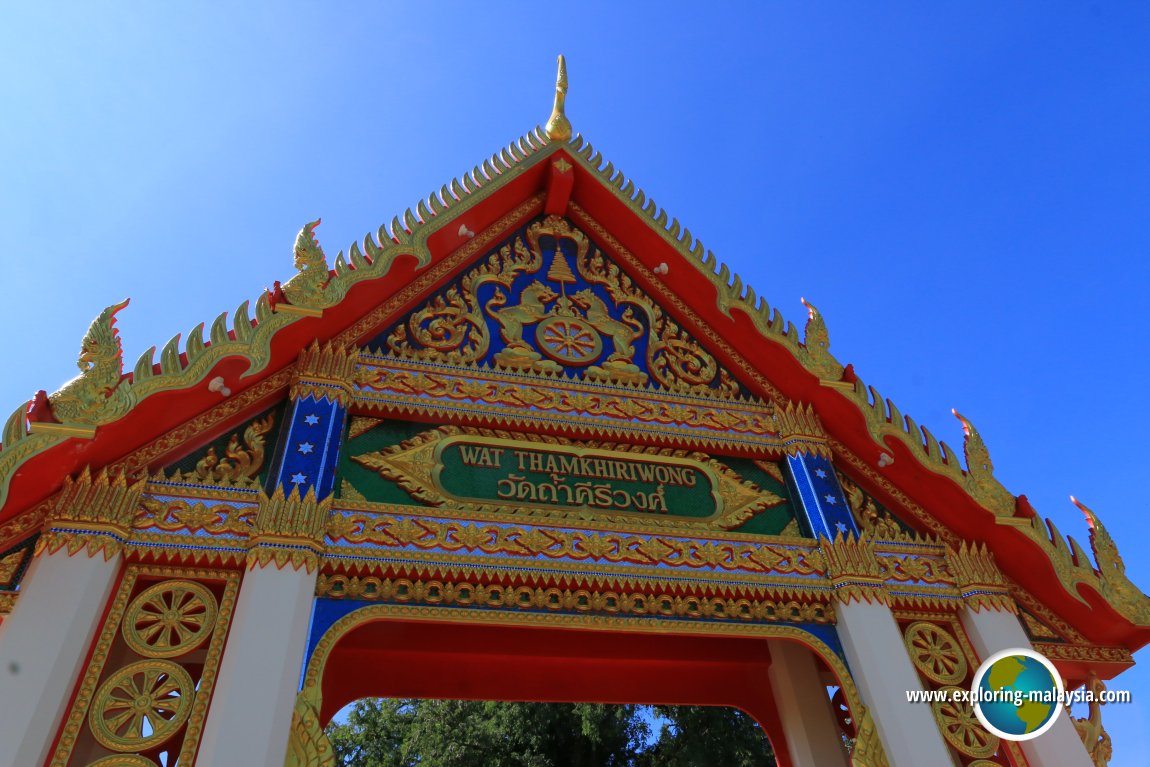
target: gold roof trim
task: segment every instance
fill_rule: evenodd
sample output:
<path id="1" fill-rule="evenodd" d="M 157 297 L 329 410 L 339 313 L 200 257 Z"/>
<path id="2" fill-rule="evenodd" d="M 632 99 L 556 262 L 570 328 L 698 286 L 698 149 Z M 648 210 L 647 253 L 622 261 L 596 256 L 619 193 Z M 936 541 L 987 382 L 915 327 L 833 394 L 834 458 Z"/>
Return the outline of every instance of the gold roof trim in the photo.
<path id="1" fill-rule="evenodd" d="M 886 436 L 900 440 L 926 469 L 953 480 L 1000 521 L 1025 531 L 1031 524 L 1027 518 L 1015 516 L 1015 498 L 995 477 L 984 442 L 969 420 L 959 416 L 965 430 L 964 453 L 988 458 L 963 469 L 954 451 L 856 376 L 850 381 L 841 380 L 844 368 L 830 352 L 829 330 L 819 311 L 809 301 L 804 341 L 800 341 L 797 328 L 724 264 L 693 235 L 600 154 L 579 134 L 564 146 L 579 164 L 604 182 L 617 199 L 656 230 L 663 240 L 691 263 L 715 287 L 717 308 L 728 317 L 734 308 L 744 313 L 762 336 L 786 347 L 812 375 L 831 385 L 856 404 L 878 449 L 883 450 Z M 414 255 L 422 269 L 431 263 L 426 240 L 443 225 L 443 214 L 464 212 L 493 193 L 559 144 L 537 127 L 461 177 L 450 182 L 378 230 L 378 240 L 368 233 L 361 250 L 357 242 L 336 257 L 333 274 L 316 303 L 317 309 L 337 304 L 355 283 L 385 275 L 398 255 Z M 178 334 L 163 347 L 157 372 L 153 360 L 155 347 L 143 353 L 131 376 L 122 378 L 94 425 L 115 421 L 152 393 L 196 386 L 224 356 L 245 356 L 251 363 L 244 377 L 262 371 L 269 361 L 271 339 L 279 329 L 302 318 L 298 315 L 274 312 L 265 292 L 257 300 L 252 321 L 246 300 L 235 312 L 232 331 L 228 331 L 226 311 L 211 324 L 209 343 L 203 340 L 203 322 L 189 333 L 182 359 Z M 5 421 L 0 459 L 0 507 L 6 499 L 11 476 L 24 461 L 68 438 L 58 433 L 29 433 L 26 427 L 26 401 Z M 1053 540 L 1043 532 L 1027 535 L 1042 547 L 1054 565 L 1066 590 L 1076 595 L 1075 583 L 1088 583 L 1101 594 L 1107 594 L 1090 564 L 1073 563 L 1074 571 L 1059 564 L 1067 545 L 1057 533 Z M 1115 609 L 1139 625 L 1150 625 L 1150 600 L 1139 592 L 1140 602 L 1128 594 Z"/>

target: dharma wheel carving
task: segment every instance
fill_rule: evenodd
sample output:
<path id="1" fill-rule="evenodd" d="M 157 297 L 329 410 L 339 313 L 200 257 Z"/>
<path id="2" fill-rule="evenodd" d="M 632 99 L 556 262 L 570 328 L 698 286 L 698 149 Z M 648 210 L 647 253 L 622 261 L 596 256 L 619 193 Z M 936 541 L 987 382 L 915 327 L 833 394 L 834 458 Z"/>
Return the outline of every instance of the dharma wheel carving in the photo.
<path id="1" fill-rule="evenodd" d="M 968 663 L 956 638 L 948 632 L 932 623 L 920 621 L 908 626 L 905 633 L 905 642 L 912 660 L 917 668 L 930 679 L 939 684 L 959 684 L 967 677 Z"/>
<path id="2" fill-rule="evenodd" d="M 210 590 L 200 584 L 189 581 L 168 581 L 148 587 L 131 603 L 124 618 L 123 629 L 124 640 L 132 650 L 146 657 L 169 658 L 181 655 L 200 645 L 211 633 L 214 627 L 217 608 L 216 600 Z"/>
<path id="3" fill-rule="evenodd" d="M 144 757 L 138 755 L 124 754 L 120 754 L 102 758 L 89 764 L 88 767 L 157 767 L 154 762 Z"/>
<path id="4" fill-rule="evenodd" d="M 961 753 L 967 756 L 979 758 L 989 757 L 997 751 L 999 744 L 999 738 L 985 730 L 975 715 L 972 705 L 968 702 L 958 702 L 960 698 L 968 692 L 957 686 L 939 688 L 946 693 L 946 701 L 931 704 L 943 735 L 947 742 Z"/>
<path id="5" fill-rule="evenodd" d="M 190 675 L 176 663 L 166 660 L 144 660 L 128 665 L 111 675 L 96 692 L 89 717 L 91 732 L 97 741 L 110 750 L 123 752 L 138 751 L 160 744 L 173 735 L 187 720 L 191 712 L 194 694 L 194 686 Z"/>

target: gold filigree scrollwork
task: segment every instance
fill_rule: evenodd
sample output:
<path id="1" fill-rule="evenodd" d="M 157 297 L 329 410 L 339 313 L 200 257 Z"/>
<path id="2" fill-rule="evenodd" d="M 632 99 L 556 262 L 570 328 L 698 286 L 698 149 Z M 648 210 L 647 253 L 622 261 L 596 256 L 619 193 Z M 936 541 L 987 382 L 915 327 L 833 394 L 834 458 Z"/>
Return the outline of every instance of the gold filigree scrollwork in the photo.
<path id="1" fill-rule="evenodd" d="M 176 663 L 166 660 L 143 660 L 128 665 L 112 674 L 96 692 L 89 718 L 91 732 L 98 742 L 110 750 L 122 752 L 138 751 L 163 743 L 185 723 L 191 712 L 195 686 L 188 672 Z"/>
<path id="2" fill-rule="evenodd" d="M 852 767 L 889 767 L 889 763 L 870 710 L 860 704 L 861 714 L 858 719 L 857 735 L 850 755 Z"/>
<path id="3" fill-rule="evenodd" d="M 1008 583 L 998 568 L 991 553 L 985 544 L 969 544 L 964 542 L 958 548 L 946 547 L 946 560 L 955 582 L 967 604 L 975 610 L 989 609 L 1016 612 L 1018 607 L 1010 595 Z"/>
<path id="4" fill-rule="evenodd" d="M 169 658 L 181 655 L 199 646 L 214 630 L 217 605 L 213 594 L 202 585 L 191 581 L 167 581 L 152 586 L 141 593 L 130 605 L 123 621 L 123 637 L 129 647 L 144 657 Z"/>
<path id="5" fill-rule="evenodd" d="M 782 599 L 759 599 L 704 596 L 674 593 L 620 592 L 611 590 L 543 588 L 539 587 L 489 585 L 464 581 L 446 582 L 436 580 L 384 579 L 372 576 L 321 575 L 317 582 L 317 596 L 400 603 L 456 605 L 460 606 L 556 612 L 570 612 L 752 622 L 834 623 L 834 614 L 825 603 Z"/>
<path id="6" fill-rule="evenodd" d="M 222 503 L 209 505 L 202 502 L 192 502 L 183 498 L 160 499 L 145 496 L 132 526 L 138 530 L 155 530 L 167 532 L 201 532 L 207 535 L 249 535 L 254 528 L 257 509 L 254 505 L 244 506 Z"/>
<path id="7" fill-rule="evenodd" d="M 275 414 L 269 414 L 265 418 L 253 420 L 244 428 L 241 447 L 239 432 L 231 434 L 221 459 L 213 445 L 196 463 L 194 471 L 182 472 L 178 470 L 171 476 L 173 480 L 216 484 L 246 486 L 251 485 L 258 479 L 258 473 L 264 464 L 266 443 L 265 437 L 274 426 Z"/>
<path id="8" fill-rule="evenodd" d="M 803 452 L 831 458 L 832 452 L 827 441 L 827 436 L 817 415 L 812 406 L 789 402 L 786 406 L 778 409 L 775 415 L 779 436 L 785 447 L 788 454 L 794 455 Z"/>
<path id="9" fill-rule="evenodd" d="M 1107 767 L 1113 755 L 1112 739 L 1103 726 L 1101 712 L 1101 701 L 1106 690 L 1106 686 L 1095 672 L 1091 671 L 1086 686 L 1093 699 L 1089 701 L 1088 717 L 1082 718 L 1074 717 L 1072 721 L 1095 767 Z"/>
<path id="10" fill-rule="evenodd" d="M 323 728 L 319 717 L 317 692 L 310 688 L 299 692 L 293 711 L 288 748 L 284 767 L 336 767 L 334 750 Z"/>
<path id="11" fill-rule="evenodd" d="M 963 699 L 967 691 L 955 686 L 939 688 L 946 700 L 931 704 L 945 740 L 960 753 L 968 757 L 985 758 L 995 753 L 999 745 L 999 738 L 986 730 L 978 720 L 971 704 Z"/>
<path id="12" fill-rule="evenodd" d="M 332 496 L 317 502 L 314 487 L 301 497 L 297 486 L 286 497 L 281 486 L 270 496 L 262 495 L 248 555 L 248 568 L 263 567 L 273 562 L 279 569 L 289 564 L 296 569 L 304 567 L 310 572 L 316 568 L 323 538 L 330 514 Z"/>
<path id="13" fill-rule="evenodd" d="M 884 586 L 883 573 L 871 541 L 864 537 L 856 538 L 840 533 L 831 541 L 824 538 L 820 539 L 820 548 L 826 558 L 828 574 L 835 589 L 836 598 L 845 603 L 855 600 L 887 604 L 889 600 Z"/>
<path id="14" fill-rule="evenodd" d="M 488 320 L 493 321 L 504 346 L 491 357 L 496 366 L 510 370 L 552 374 L 575 368 L 588 381 L 642 385 L 653 382 L 670 391 L 690 391 L 702 388 L 728 396 L 738 395 L 740 387 L 706 350 L 598 249 L 593 247 L 587 236 L 563 217 L 552 215 L 534 223 L 450 287 L 434 297 L 389 334 L 386 346 L 399 357 L 444 359 L 453 364 L 473 364 L 486 357 L 492 340 Z M 539 275 L 513 295 L 513 282 L 525 275 Z M 494 291 L 481 307 L 480 288 L 494 282 Z M 573 244 L 574 272 L 563 247 L 564 241 Z M 581 279 L 592 287 L 572 292 L 567 289 Z M 640 347 L 645 347 L 645 361 L 638 358 Z"/>
<path id="15" fill-rule="evenodd" d="M 939 684 L 959 684 L 965 679 L 969 667 L 957 640 L 947 631 L 931 623 L 924 621 L 918 621 L 908 626 L 905 631 L 904 640 L 912 661 L 917 668 L 930 679 Z"/>
<path id="16" fill-rule="evenodd" d="M 866 535 L 875 540 L 896 541 L 910 539 L 888 510 L 882 508 L 864 491 L 860 487 L 841 472 L 836 473 L 858 527 Z"/>
<path id="17" fill-rule="evenodd" d="M 26 554 L 26 550 L 19 550 L 0 559 L 0 584 L 7 586 L 14 578 Z"/>
<path id="18" fill-rule="evenodd" d="M 317 400 L 327 399 L 346 406 L 349 401 L 356 374 L 356 349 L 340 347 L 330 342 L 321 345 L 317 340 L 300 353 L 296 367 L 296 379 L 289 392 L 291 399 L 300 399 L 310 396 Z"/>
<path id="19" fill-rule="evenodd" d="M 826 564 L 819 550 L 805 547 L 721 541 L 701 542 L 689 538 L 612 532 L 580 531 L 427 519 L 411 520 L 388 515 L 352 512 L 342 512 L 331 516 L 326 533 L 334 540 L 357 544 L 368 542 L 387 548 L 439 549 L 549 558 L 689 567 L 711 567 L 723 570 L 805 575 L 826 573 Z"/>
<path id="20" fill-rule="evenodd" d="M 45 523 L 46 531 L 36 542 L 36 552 L 46 551 L 52 552 L 65 548 L 71 555 L 85 548 L 90 557 L 102 552 L 105 558 L 109 559 L 119 552 L 128 536 L 145 484 L 144 479 L 130 483 L 122 474 L 113 475 L 106 469 L 93 473 L 88 466 L 76 479 L 69 477 Z"/>

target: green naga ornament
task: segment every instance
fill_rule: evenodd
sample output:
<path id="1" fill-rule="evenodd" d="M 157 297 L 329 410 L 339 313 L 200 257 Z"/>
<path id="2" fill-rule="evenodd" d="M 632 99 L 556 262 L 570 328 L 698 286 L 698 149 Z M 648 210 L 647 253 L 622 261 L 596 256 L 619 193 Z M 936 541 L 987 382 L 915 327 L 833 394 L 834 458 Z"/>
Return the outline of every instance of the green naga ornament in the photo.
<path id="1" fill-rule="evenodd" d="M 115 315 L 129 303 L 129 298 L 121 302 L 108 307 L 93 321 L 83 339 L 78 364 L 80 375 L 68 382 L 58 391 L 49 397 L 52 414 L 60 421 L 94 425 L 99 423 L 111 397 L 119 385 L 122 377 L 122 349 L 115 323 Z"/>

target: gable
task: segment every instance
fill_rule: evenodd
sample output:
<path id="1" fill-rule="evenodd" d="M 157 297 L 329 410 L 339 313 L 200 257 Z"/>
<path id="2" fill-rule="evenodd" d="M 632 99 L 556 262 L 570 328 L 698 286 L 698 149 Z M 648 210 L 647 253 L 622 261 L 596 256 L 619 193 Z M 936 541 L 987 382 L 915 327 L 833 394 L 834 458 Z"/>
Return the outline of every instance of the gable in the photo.
<path id="1" fill-rule="evenodd" d="M 1045 528 L 1026 502 L 1001 487 L 979 433 L 964 419 L 966 469 L 950 449 L 908 418 L 829 354 L 830 332 L 812 305 L 804 337 L 679 225 L 581 139 L 556 143 L 537 133 L 522 139 L 348 251 L 329 262 L 308 224 L 296 242 L 294 278 L 216 321 L 143 356 L 127 374 L 111 325 L 119 304 L 101 314 L 88 337 L 107 340 L 96 363 L 61 391 L 18 407 L 5 424 L 0 459 L 0 545 L 21 540 L 46 515 L 65 479 L 91 465 L 136 475 L 164 469 L 194 471 L 215 445 L 216 459 L 256 416 L 285 398 L 300 351 L 318 340 L 357 349 L 353 416 L 410 421 L 413 435 L 446 425 L 494 426 L 518 433 L 544 433 L 583 447 L 596 440 L 691 451 L 737 460 L 817 449 L 833 459 L 902 530 L 937 535 L 946 546 L 984 540 L 1018 583 L 1039 593 L 1074 625 L 1090 625 L 1099 641 L 1143 643 L 1150 637 L 1150 606 L 1122 572 L 1121 561 L 1095 515 L 1096 571 L 1080 546 Z"/>
<path id="2" fill-rule="evenodd" d="M 560 376 L 576 380 L 730 398 L 747 393 L 701 344 L 646 293 L 594 240 L 565 217 L 541 214 L 504 239 L 473 266 L 367 344 L 376 355 L 388 354 L 407 359 L 486 367 L 533 375 Z"/>

